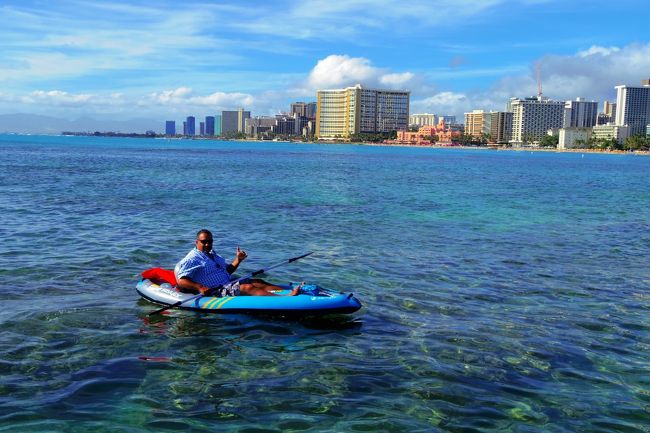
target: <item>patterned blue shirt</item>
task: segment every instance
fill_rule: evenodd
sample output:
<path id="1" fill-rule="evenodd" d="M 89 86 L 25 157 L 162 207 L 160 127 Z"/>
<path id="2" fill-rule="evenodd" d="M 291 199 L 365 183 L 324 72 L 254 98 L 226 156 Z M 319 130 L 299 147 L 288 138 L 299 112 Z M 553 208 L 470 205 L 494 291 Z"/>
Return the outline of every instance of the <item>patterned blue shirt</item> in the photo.
<path id="1" fill-rule="evenodd" d="M 225 259 L 212 251 L 208 254 L 204 253 L 196 248 L 194 248 L 180 261 L 175 265 L 175 271 L 176 279 L 179 280 L 183 277 L 187 277 L 195 282 L 208 287 L 213 288 L 224 285 L 230 282 L 231 278 L 226 268 L 227 266 Z"/>

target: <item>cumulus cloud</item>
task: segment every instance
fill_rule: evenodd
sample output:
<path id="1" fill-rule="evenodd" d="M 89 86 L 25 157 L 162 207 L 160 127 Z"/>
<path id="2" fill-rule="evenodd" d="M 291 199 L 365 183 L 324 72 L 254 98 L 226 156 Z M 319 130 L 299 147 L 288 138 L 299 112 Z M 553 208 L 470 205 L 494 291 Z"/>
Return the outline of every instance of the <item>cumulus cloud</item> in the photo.
<path id="1" fill-rule="evenodd" d="M 322 88 L 328 88 L 344 86 L 371 79 L 380 74 L 379 70 L 371 66 L 369 60 L 364 58 L 352 58 L 346 55 L 330 55 L 324 59 L 319 60 L 309 75 L 308 82 L 311 88 L 315 89 Z"/>
<path id="2" fill-rule="evenodd" d="M 380 77 L 379 81 L 383 84 L 391 86 L 402 85 L 410 82 L 415 76 L 412 72 L 406 72 L 404 73 L 397 73 L 387 74 Z"/>
<path id="3" fill-rule="evenodd" d="M 447 113 L 461 116 L 466 112 L 476 109 L 503 111 L 510 97 L 525 97 L 537 95 L 537 85 L 536 68 L 540 69 L 543 94 L 551 99 L 560 100 L 570 100 L 581 97 L 599 102 L 615 100 L 616 94 L 615 86 L 623 84 L 640 85 L 640 80 L 650 78 L 650 43 L 645 44 L 633 44 L 623 47 L 611 47 L 593 46 L 567 56 L 551 55 L 545 56 L 532 63 L 526 73 L 506 74 L 489 88 L 477 89 L 460 93 L 440 91 L 430 96 L 414 93 L 411 99 L 411 112 L 429 112 L 442 114 Z"/>
<path id="4" fill-rule="evenodd" d="M 609 47 L 609 48 L 597 46 L 593 46 L 588 49 L 577 53 L 578 57 L 586 57 L 598 54 L 605 56 L 607 56 L 620 51 L 620 48 L 616 47 Z"/>
<path id="5" fill-rule="evenodd" d="M 351 57 L 347 55 L 330 55 L 318 61 L 307 77 L 305 92 L 314 92 L 319 89 L 341 88 L 358 84 L 373 87 L 379 85 L 386 87 L 404 89 L 417 80 L 416 74 L 409 72 L 391 72 L 383 68 L 373 66 L 370 60 L 362 57 Z"/>
<path id="6" fill-rule="evenodd" d="M 203 96 L 197 96 L 189 98 L 189 103 L 195 105 L 209 106 L 226 107 L 230 108 L 251 106 L 254 102 L 254 98 L 252 95 L 243 93 L 232 93 L 216 92 L 209 95 Z"/>
<path id="7" fill-rule="evenodd" d="M 614 86 L 624 84 L 639 85 L 641 79 L 646 78 L 650 75 L 650 43 L 646 44 L 633 44 L 622 48 L 616 47 L 604 47 L 594 46 L 570 56 L 561 56 L 551 55 L 543 57 L 536 62 L 540 69 L 543 92 L 546 96 L 560 100 L 574 99 L 579 96 L 598 101 L 611 100 L 615 95 Z M 513 96 L 521 97 L 536 94 L 537 86 L 533 64 L 528 75 L 505 77 L 491 90 L 497 93 L 509 92 Z"/>
<path id="8" fill-rule="evenodd" d="M 416 99 L 411 101 L 411 113 L 422 113 L 427 112 L 442 115 L 459 115 L 469 110 L 472 104 L 472 100 L 466 95 L 462 93 L 457 93 L 446 91 L 444 91 L 422 99 Z"/>
<path id="9" fill-rule="evenodd" d="M 650 78 L 650 43 L 616 47 L 592 46 L 566 56 L 550 55 L 539 58 L 528 66 L 508 65 L 497 71 L 459 70 L 455 67 L 461 60 L 426 76 L 417 71 L 396 70 L 377 66 L 368 58 L 337 54 L 326 56 L 315 62 L 312 69 L 302 75 L 292 74 L 279 79 L 271 88 L 256 92 L 197 91 L 185 86 L 138 94 L 130 91 L 121 93 L 69 93 L 63 90 L 41 90 L 24 94 L 0 93 L 0 101 L 13 110 L 21 106 L 61 108 L 72 107 L 80 111 L 89 106 L 108 112 L 112 110 L 126 112 L 136 106 L 141 114 L 177 113 L 184 115 L 205 111 L 214 112 L 244 107 L 259 115 L 287 111 L 289 102 L 299 100 L 314 100 L 318 89 L 339 88 L 360 84 L 371 87 L 411 90 L 411 113 L 426 112 L 457 115 L 461 120 L 463 113 L 476 109 L 502 111 L 509 98 L 531 96 L 537 94 L 536 65 L 540 67 L 544 95 L 557 100 L 570 100 L 580 96 L 600 102 L 614 99 L 616 94 L 614 86 L 621 84 L 639 85 L 641 79 Z M 462 73 L 488 77 L 503 76 L 489 87 L 455 90 L 441 86 L 440 82 Z"/>
<path id="10" fill-rule="evenodd" d="M 167 103 L 171 102 L 184 100 L 186 98 L 192 93 L 192 89 L 188 87 L 180 87 L 173 90 L 164 90 L 158 93 L 151 93 L 150 98 L 154 101 L 162 103 Z"/>
<path id="11" fill-rule="evenodd" d="M 206 95 L 195 95 L 192 89 L 188 87 L 180 87 L 173 90 L 165 90 L 161 92 L 155 92 L 140 101 L 140 105 L 149 105 L 153 103 L 175 106 L 173 105 L 182 106 L 213 107 L 216 109 L 231 109 L 241 107 L 250 107 L 254 102 L 254 97 L 250 94 L 234 92 L 235 93 L 217 92 Z"/>

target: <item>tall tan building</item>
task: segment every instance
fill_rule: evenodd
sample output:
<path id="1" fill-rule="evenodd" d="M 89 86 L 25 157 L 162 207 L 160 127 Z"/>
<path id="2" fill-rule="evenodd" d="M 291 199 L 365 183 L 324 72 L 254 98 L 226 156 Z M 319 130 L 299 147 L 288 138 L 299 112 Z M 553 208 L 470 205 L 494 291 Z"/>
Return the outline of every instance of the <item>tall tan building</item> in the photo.
<path id="1" fill-rule="evenodd" d="M 512 133 L 512 112 L 485 112 L 482 110 L 474 110 L 469 113 L 465 113 L 465 133 L 473 136 L 478 139 L 487 138 L 490 143 L 506 143 L 510 140 Z"/>
<path id="2" fill-rule="evenodd" d="M 327 90 L 319 90 L 317 94 L 316 137 L 320 139 L 349 139 L 353 134 L 366 133 L 381 133 L 407 129 L 409 119 L 409 104 L 410 92 L 404 91 L 366 89 L 359 85 L 343 89 Z"/>
<path id="3" fill-rule="evenodd" d="M 469 113 L 464 113 L 465 123 L 465 134 L 471 135 L 476 138 L 482 138 L 484 134 L 490 132 L 486 130 L 486 118 L 490 113 L 486 113 L 482 110 L 474 110 Z"/>
<path id="4" fill-rule="evenodd" d="M 489 121 L 490 129 L 490 136 L 489 141 L 493 143 L 508 143 L 512 136 L 512 124 L 513 112 L 490 112 L 490 123 Z"/>
<path id="5" fill-rule="evenodd" d="M 613 120 L 615 119 L 616 113 L 616 102 L 604 101 L 603 110 L 603 112 Z"/>

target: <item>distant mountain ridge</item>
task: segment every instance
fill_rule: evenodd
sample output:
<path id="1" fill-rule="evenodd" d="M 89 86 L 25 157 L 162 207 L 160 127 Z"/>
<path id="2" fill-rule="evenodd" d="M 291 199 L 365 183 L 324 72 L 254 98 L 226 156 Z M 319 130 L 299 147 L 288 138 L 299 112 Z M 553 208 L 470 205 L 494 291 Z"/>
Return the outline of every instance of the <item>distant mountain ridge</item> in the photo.
<path id="1" fill-rule="evenodd" d="M 74 120 L 63 119 L 49 116 L 32 114 L 17 113 L 15 114 L 0 114 L 0 133 L 19 133 L 42 134 L 59 134 L 63 131 L 84 132 L 106 132 L 139 133 L 144 134 L 148 129 L 159 133 L 163 131 L 164 122 L 159 120 L 146 119 L 142 118 L 138 119 L 122 120 L 101 120 L 88 117 L 84 117 Z"/>

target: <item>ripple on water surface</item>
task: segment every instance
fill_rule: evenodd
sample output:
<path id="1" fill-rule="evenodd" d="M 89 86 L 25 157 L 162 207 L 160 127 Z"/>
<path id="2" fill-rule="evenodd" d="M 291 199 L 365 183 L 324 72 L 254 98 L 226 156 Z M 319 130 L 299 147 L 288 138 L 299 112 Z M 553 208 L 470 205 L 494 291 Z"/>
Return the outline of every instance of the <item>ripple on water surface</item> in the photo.
<path id="1" fill-rule="evenodd" d="M 0 431 L 129 432 L 162 431 L 558 431 L 647 431 L 650 394 L 648 375 L 650 280 L 646 257 L 650 244 L 650 195 L 644 192 L 650 158 L 621 156 L 421 149 L 269 143 L 112 140 L 90 137 L 0 137 L 3 157 L 0 161 L 0 212 L 6 216 L 1 230 L 0 271 L 6 286 L 0 295 L 5 307 L 0 315 Z M 338 290 L 354 291 L 365 307 L 353 316 L 308 320 L 242 316 L 211 316 L 179 311 L 148 318 L 154 306 L 138 298 L 134 286 L 142 269 L 154 266 L 170 267 L 192 247 L 193 236 L 200 227 L 214 229 L 217 249 L 230 259 L 239 244 L 250 253 L 242 274 L 312 250 L 316 254 L 264 276 L 274 282 L 309 281 Z"/>

